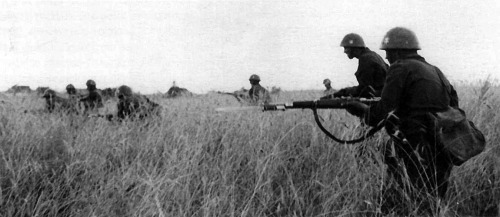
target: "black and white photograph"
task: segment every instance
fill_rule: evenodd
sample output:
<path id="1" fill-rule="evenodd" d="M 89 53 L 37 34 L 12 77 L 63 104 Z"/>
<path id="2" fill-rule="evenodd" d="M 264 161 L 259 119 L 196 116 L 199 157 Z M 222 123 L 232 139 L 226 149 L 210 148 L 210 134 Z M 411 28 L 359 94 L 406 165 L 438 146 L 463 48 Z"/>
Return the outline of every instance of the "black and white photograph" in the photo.
<path id="1" fill-rule="evenodd" d="M 425 216 L 448 217 L 499 216 L 500 192 L 500 109 L 500 1 L 392 0 L 316 0 L 310 1 L 288 0 L 5 0 L 0 2 L 0 216 L 117 217 L 221 216 L 234 217 Z"/>

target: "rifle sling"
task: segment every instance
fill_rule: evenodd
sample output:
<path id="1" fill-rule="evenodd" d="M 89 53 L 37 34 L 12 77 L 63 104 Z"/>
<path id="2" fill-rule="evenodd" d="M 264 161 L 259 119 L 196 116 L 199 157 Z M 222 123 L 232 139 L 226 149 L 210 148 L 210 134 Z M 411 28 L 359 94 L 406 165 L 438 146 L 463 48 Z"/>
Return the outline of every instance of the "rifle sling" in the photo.
<path id="1" fill-rule="evenodd" d="M 324 127 L 320 121 L 317 113 L 317 109 L 316 108 L 312 108 L 315 120 L 318 126 L 322 131 L 324 133 L 330 138 L 339 143 L 346 144 L 353 144 L 358 143 L 372 136 L 384 126 L 384 124 L 379 124 L 375 127 L 371 128 L 368 132 L 368 133 L 361 137 L 353 140 L 343 140 L 336 137 L 327 130 Z"/>

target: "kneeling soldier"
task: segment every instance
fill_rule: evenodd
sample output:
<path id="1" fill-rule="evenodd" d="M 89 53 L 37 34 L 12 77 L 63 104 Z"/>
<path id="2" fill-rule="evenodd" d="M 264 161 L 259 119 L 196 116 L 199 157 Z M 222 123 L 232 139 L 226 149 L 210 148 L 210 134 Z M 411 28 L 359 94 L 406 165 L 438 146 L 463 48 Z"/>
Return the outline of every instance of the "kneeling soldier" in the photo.
<path id="1" fill-rule="evenodd" d="M 133 94 L 132 89 L 125 85 L 123 85 L 118 88 L 118 94 L 119 101 L 117 105 L 118 111 L 117 118 L 121 120 L 126 119 L 143 119 L 147 117 L 152 117 L 157 116 L 158 118 L 161 114 L 161 106 L 151 100 L 145 96 L 136 94 Z"/>

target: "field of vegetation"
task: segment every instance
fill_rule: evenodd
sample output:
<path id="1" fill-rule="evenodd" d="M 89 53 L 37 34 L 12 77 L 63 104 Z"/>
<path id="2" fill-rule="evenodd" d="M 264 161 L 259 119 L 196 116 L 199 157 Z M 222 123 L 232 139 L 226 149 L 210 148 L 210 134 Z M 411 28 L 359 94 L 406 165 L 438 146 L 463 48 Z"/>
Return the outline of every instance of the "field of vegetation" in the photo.
<path id="1" fill-rule="evenodd" d="M 164 107 L 161 120 L 116 123 L 100 119 L 40 112 L 45 104 L 37 95 L 12 96 L 3 94 L 0 101 L 0 216 L 247 216 L 362 216 L 380 214 L 381 188 L 387 177 L 378 148 L 388 139 L 383 130 L 372 138 L 357 145 L 344 145 L 333 142 L 316 127 L 311 110 L 298 110 L 282 112 L 247 111 L 222 113 L 214 111 L 217 107 L 241 106 L 232 96 L 212 94 L 166 100 L 156 94 L 150 97 Z M 499 159 L 500 125 L 500 91 L 497 85 L 483 81 L 476 84 L 456 84 L 461 106 L 487 138 L 487 148 L 483 153 L 459 167 L 454 168 L 446 201 L 436 202 L 435 216 L 497 216 L 500 199 Z M 358 119 L 341 110 L 320 111 L 326 126 L 335 134 L 343 138 L 358 137 L 361 128 Z M 273 97 L 276 102 L 319 99 L 321 91 L 283 91 Z M 417 210 L 418 204 L 407 203 L 408 208 Z M 107 109 L 112 112 L 113 101 L 107 103 Z"/>

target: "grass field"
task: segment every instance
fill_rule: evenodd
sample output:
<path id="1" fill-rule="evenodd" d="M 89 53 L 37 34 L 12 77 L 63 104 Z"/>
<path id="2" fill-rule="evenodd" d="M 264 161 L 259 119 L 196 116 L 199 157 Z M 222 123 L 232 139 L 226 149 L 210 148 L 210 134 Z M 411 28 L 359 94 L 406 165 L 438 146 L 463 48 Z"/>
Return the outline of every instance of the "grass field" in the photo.
<path id="1" fill-rule="evenodd" d="M 0 107 L 0 216 L 255 216 L 366 216 L 380 211 L 382 184 L 387 177 L 377 148 L 388 139 L 384 132 L 377 133 L 372 139 L 357 145 L 343 145 L 335 143 L 325 136 L 315 124 L 311 110 L 276 112 L 249 111 L 225 113 L 215 112 L 215 108 L 240 105 L 233 97 L 225 95 L 207 94 L 190 98 L 164 99 L 158 96 L 151 96 L 153 100 L 160 103 L 164 108 L 161 120 L 115 123 L 96 118 L 87 118 L 38 112 L 45 103 L 35 95 L 16 96 L 2 95 Z M 447 201 L 440 202 L 441 209 L 434 212 L 435 216 L 453 213 L 460 216 L 497 215 L 500 202 L 499 158 L 500 106 L 498 85 L 479 81 L 477 84 L 456 84 L 462 107 L 485 135 L 488 143 L 485 152 L 453 170 Z M 342 110 L 320 111 L 327 127 L 336 135 L 351 139 L 360 133 L 359 120 Z M 274 97 L 275 101 L 310 100 L 320 97 L 321 91 L 284 91 Z M 106 110 L 113 111 L 113 102 L 108 102 Z M 358 156 L 361 146 L 365 151 L 364 155 Z M 411 208 L 417 208 L 419 204 L 407 204 Z"/>

